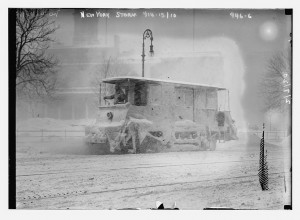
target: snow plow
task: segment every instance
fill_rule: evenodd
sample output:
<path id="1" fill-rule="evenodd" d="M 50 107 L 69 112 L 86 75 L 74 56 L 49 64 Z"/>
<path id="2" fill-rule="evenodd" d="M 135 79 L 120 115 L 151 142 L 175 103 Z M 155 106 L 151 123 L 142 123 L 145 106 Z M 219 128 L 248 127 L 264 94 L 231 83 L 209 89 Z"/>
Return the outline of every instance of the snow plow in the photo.
<path id="1" fill-rule="evenodd" d="M 221 111 L 218 107 L 218 92 L 227 89 L 204 85 L 164 80 L 153 79 L 141 77 L 114 77 L 103 80 L 103 83 L 114 85 L 115 91 L 114 95 L 104 96 L 100 94 L 100 98 L 102 105 L 100 105 L 95 123 L 85 127 L 85 140 L 92 154 L 105 154 L 114 153 L 118 154 L 135 153 L 163 152 L 168 151 L 186 150 L 184 146 L 189 145 L 193 145 L 195 150 L 215 150 L 217 142 L 237 139 L 234 123 L 230 115 L 230 111 Z"/>

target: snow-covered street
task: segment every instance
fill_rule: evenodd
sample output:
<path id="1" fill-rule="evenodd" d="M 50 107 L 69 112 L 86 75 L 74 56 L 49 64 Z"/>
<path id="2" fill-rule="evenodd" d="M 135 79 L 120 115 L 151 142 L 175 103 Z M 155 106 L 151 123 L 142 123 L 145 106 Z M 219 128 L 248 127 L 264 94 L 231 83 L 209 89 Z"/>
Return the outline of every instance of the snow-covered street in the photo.
<path id="1" fill-rule="evenodd" d="M 229 207 L 237 209 L 283 209 L 285 204 L 290 204 L 290 154 L 288 148 L 267 144 L 269 171 L 269 191 L 262 191 L 258 181 L 259 137 L 250 136 L 248 141 L 244 140 L 232 141 L 218 145 L 216 151 L 198 151 L 145 154 L 110 155 L 87 155 L 84 150 L 83 143 L 78 139 L 63 141 L 38 143 L 22 142 L 17 143 L 17 208 L 22 209 L 91 209 L 154 208 L 157 200 L 161 201 L 169 208 L 175 201 L 180 209 L 202 209 L 208 207 Z"/>

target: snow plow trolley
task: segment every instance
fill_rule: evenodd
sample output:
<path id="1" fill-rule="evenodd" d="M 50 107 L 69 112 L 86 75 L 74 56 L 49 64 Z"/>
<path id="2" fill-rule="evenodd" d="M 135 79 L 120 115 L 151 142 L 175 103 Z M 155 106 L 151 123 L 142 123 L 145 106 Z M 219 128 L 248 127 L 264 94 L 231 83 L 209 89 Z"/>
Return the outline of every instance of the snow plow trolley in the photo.
<path id="1" fill-rule="evenodd" d="M 137 153 L 191 150 L 186 146 L 194 146 L 193 150 L 215 150 L 217 141 L 225 141 L 237 139 L 234 123 L 230 115 L 230 111 L 221 111 L 218 102 L 218 93 L 227 89 L 205 85 L 139 77 L 114 77 L 103 80 L 103 84 L 109 84 L 114 87 L 114 94 L 109 96 L 100 95 L 100 104 L 95 123 L 85 127 L 85 141 L 88 145 L 92 153 L 100 154 L 117 153 Z"/>

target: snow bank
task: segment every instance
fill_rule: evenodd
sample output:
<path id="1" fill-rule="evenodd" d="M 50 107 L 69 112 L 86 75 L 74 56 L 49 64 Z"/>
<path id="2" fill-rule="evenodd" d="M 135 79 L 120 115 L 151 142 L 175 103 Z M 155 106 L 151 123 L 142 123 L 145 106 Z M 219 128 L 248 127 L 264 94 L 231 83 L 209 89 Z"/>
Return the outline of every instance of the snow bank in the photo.
<path id="1" fill-rule="evenodd" d="M 261 139 L 261 137 L 260 137 L 255 134 L 250 134 L 252 133 L 248 134 L 247 145 L 247 147 L 254 148 L 258 148 L 259 150 Z M 265 138 L 264 143 L 265 141 L 265 147 L 276 148 L 274 147 L 279 147 L 279 145 L 277 144 L 271 143 L 267 140 Z"/>
<path id="2" fill-rule="evenodd" d="M 19 130 L 42 130 L 40 129 L 49 130 L 65 130 L 63 129 L 72 130 L 81 130 L 85 127 L 83 126 L 90 124 L 95 119 L 91 120 L 90 119 L 86 120 L 60 120 L 49 118 L 33 118 L 17 123 L 16 128 Z"/>

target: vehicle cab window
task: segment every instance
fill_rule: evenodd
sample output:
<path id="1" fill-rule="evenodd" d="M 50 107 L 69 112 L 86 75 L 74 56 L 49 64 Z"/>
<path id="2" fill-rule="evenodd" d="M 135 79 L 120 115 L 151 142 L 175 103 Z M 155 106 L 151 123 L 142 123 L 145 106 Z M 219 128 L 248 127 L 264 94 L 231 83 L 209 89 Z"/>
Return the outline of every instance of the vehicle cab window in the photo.
<path id="1" fill-rule="evenodd" d="M 147 105 L 147 84 L 142 82 L 143 83 L 136 83 L 134 89 L 134 105 L 139 106 L 143 106 Z"/>
<path id="2" fill-rule="evenodd" d="M 128 86 L 127 86 L 123 84 L 117 83 L 115 84 L 114 93 L 104 97 L 104 100 L 113 100 L 114 102 L 114 104 L 126 104 L 124 103 L 128 102 Z"/>

